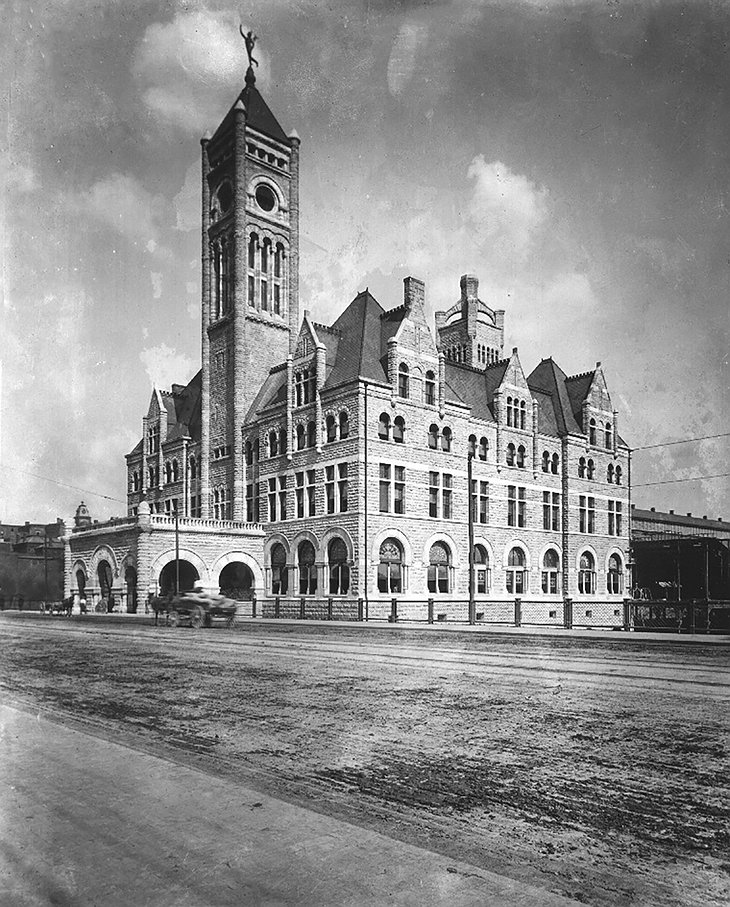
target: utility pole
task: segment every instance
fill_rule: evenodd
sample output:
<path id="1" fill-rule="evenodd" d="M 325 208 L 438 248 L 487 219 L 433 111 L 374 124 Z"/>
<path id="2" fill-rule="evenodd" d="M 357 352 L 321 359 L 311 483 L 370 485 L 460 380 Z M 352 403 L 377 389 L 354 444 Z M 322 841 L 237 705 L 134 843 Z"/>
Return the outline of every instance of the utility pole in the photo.
<path id="1" fill-rule="evenodd" d="M 175 522 L 175 594 L 179 596 L 180 588 L 179 559 L 179 514 L 177 504 L 177 500 L 175 500 L 174 514 Z"/>
<path id="2" fill-rule="evenodd" d="M 468 558 L 469 568 L 469 595 L 468 618 L 471 625 L 475 624 L 476 618 L 474 587 L 474 503 L 475 497 L 473 491 L 473 463 L 474 453 L 470 450 L 468 454 L 468 535 L 469 556 Z"/>

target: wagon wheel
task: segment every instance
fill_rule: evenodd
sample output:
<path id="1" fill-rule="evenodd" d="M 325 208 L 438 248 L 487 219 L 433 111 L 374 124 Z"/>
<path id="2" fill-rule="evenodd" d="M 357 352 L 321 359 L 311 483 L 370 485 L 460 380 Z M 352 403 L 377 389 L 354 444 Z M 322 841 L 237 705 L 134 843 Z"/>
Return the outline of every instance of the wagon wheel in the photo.
<path id="1" fill-rule="evenodd" d="M 232 629 L 236 624 L 236 614 L 234 613 L 226 619 L 226 624 L 225 624 L 227 628 Z"/>
<path id="2" fill-rule="evenodd" d="M 171 610 L 167 615 L 167 625 L 173 627 L 179 626 L 180 622 L 180 617 L 179 613 L 175 610 Z"/>
<path id="3" fill-rule="evenodd" d="M 204 625 L 205 621 L 205 613 L 203 609 L 200 605 L 196 605 L 191 612 L 190 617 L 190 622 L 192 627 L 198 629 Z"/>

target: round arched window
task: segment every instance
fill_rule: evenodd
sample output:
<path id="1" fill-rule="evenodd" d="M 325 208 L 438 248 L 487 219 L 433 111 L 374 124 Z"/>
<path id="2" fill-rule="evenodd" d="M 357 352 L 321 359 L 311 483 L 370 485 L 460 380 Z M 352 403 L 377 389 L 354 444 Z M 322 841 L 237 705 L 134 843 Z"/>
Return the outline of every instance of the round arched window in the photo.
<path id="1" fill-rule="evenodd" d="M 263 183 L 256 188 L 255 194 L 256 202 L 261 209 L 268 212 L 272 211 L 276 205 L 276 197 L 271 187 Z"/>
<path id="2" fill-rule="evenodd" d="M 233 190 L 230 182 L 226 180 L 220 186 L 217 193 L 218 201 L 221 213 L 226 214 L 230 209 L 233 202 Z"/>

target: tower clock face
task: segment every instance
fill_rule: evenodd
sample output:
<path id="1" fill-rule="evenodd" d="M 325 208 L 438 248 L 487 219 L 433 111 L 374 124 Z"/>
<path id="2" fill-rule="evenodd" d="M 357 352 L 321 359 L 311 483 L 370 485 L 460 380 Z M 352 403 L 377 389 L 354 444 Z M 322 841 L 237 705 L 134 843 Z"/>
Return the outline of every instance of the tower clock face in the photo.
<path id="1" fill-rule="evenodd" d="M 255 197 L 257 205 L 265 212 L 272 212 L 276 206 L 276 196 L 271 187 L 264 183 L 258 185 L 255 192 Z"/>
<path id="2" fill-rule="evenodd" d="M 233 192 L 230 182 L 224 181 L 217 190 L 217 197 L 221 214 L 226 214 L 231 209 L 233 202 Z"/>

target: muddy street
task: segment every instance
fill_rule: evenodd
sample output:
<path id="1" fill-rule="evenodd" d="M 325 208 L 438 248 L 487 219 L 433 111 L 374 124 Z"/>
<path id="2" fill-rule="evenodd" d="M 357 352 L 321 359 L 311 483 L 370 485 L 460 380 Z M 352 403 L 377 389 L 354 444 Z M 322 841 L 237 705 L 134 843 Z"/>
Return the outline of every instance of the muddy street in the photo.
<path id="1" fill-rule="evenodd" d="M 234 631 L 176 629 L 28 619 L 0 621 L 0 688 L 8 699 L 37 707 L 64 721 L 223 777 L 239 779 L 267 794 L 589 904 L 721 905 L 730 897 L 728 769 L 730 765 L 730 646 L 725 643 L 632 640 L 628 638 L 420 632 L 412 629 L 374 630 L 246 623 Z"/>

